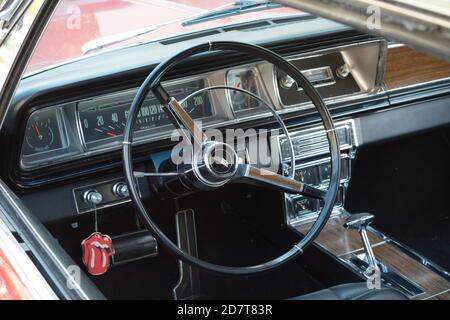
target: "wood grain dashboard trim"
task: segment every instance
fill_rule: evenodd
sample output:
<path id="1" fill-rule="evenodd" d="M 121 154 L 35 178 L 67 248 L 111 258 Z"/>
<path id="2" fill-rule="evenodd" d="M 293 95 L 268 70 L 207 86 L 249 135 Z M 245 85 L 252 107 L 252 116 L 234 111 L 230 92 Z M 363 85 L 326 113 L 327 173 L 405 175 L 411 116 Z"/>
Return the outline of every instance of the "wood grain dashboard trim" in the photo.
<path id="1" fill-rule="evenodd" d="M 402 46 L 403 47 L 393 47 L 388 49 L 387 59 L 384 80 L 387 89 L 395 89 L 450 77 L 450 62 L 436 58 L 419 52 L 410 48 Z"/>

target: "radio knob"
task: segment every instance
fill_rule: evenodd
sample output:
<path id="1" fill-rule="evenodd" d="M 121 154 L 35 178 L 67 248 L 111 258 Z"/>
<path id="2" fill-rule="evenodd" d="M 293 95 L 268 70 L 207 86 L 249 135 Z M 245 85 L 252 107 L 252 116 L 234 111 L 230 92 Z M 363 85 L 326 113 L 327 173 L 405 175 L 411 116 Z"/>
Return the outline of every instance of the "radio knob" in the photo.
<path id="1" fill-rule="evenodd" d="M 103 200 L 103 198 L 102 194 L 95 190 L 89 190 L 84 193 L 83 198 L 84 202 L 85 202 L 92 205 L 96 205 L 100 204 Z"/>
<path id="2" fill-rule="evenodd" d="M 119 182 L 115 184 L 112 189 L 113 193 L 116 197 L 123 198 L 129 197 L 129 192 L 127 184 L 123 182 Z"/>
<path id="3" fill-rule="evenodd" d="M 336 71 L 336 75 L 341 79 L 346 79 L 351 72 L 351 71 L 348 65 L 347 64 L 343 64 L 343 65 L 337 68 Z"/>

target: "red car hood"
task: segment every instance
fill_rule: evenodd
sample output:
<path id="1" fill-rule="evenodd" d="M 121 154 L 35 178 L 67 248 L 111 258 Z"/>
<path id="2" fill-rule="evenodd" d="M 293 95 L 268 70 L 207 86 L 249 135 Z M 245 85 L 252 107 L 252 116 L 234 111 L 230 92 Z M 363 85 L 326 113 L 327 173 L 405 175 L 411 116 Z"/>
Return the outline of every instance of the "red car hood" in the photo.
<path id="1" fill-rule="evenodd" d="M 174 22 L 144 35 L 107 47 L 122 46 L 138 42 L 155 40 L 179 34 L 188 33 L 211 28 L 261 19 L 288 16 L 300 12 L 290 8 L 279 8 L 238 15 L 184 27 L 179 21 L 193 17 L 218 7 L 230 4 L 231 0 L 130 0 L 61 0 L 59 5 L 45 32 L 39 42 L 26 70 L 29 72 L 83 56 L 86 52 L 86 45 L 97 39 L 111 36 L 166 23 L 174 20 Z"/>

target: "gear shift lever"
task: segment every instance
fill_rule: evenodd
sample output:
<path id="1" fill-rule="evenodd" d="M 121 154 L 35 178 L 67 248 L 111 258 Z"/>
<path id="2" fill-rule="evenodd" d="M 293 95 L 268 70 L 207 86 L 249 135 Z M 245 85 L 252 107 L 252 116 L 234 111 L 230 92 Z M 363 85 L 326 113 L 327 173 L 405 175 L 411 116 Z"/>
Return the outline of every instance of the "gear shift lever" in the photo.
<path id="1" fill-rule="evenodd" d="M 353 214 L 348 218 L 344 224 L 344 228 L 351 230 L 357 230 L 361 237 L 369 264 L 369 267 L 371 267 L 375 270 L 379 270 L 378 264 L 370 244 L 367 233 L 367 227 L 373 222 L 374 218 L 373 214 L 365 213 L 361 213 L 359 214 Z"/>

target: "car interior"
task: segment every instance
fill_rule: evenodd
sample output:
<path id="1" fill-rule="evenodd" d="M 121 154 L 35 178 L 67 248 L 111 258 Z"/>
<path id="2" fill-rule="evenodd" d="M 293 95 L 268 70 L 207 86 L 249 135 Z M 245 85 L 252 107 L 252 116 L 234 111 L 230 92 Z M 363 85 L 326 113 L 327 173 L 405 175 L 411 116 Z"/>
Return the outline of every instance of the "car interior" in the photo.
<path id="1" fill-rule="evenodd" d="M 45 259 L 25 244 L 21 229 L 10 229 L 62 297 L 69 294 L 54 271 L 74 264 L 81 270 L 82 280 L 78 290 L 87 297 L 103 299 L 159 299 L 192 300 L 227 299 L 450 300 L 450 212 L 447 200 L 450 177 L 450 63 L 402 44 L 386 40 L 311 14 L 260 20 L 115 48 L 24 74 L 0 130 L 2 148 L 0 193 L 11 197 L 25 229 L 34 229 L 31 244 L 51 258 Z M 181 138 L 189 140 L 195 150 L 188 154 L 189 163 L 173 163 Z M 276 157 L 265 163 L 251 150 L 257 140 L 267 142 Z M 114 253 L 88 246 L 86 241 L 96 234 L 113 243 Z M 231 132 L 243 134 L 242 144 L 237 137 L 220 141 L 216 137 Z M 101 269 L 93 268 L 94 259 L 103 259 Z M 231 157 L 232 162 L 218 156 L 218 150 Z"/>

